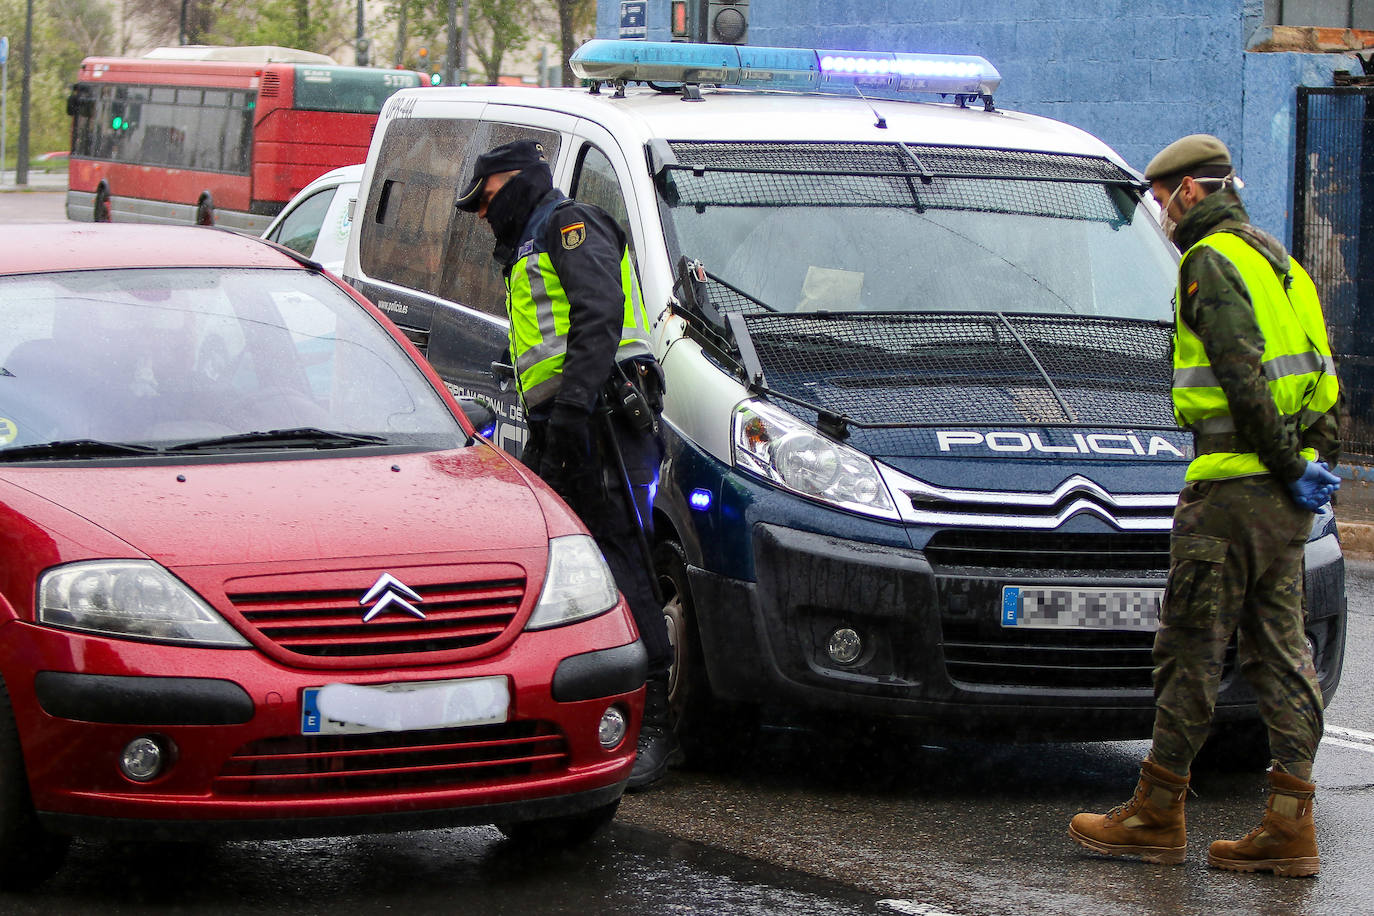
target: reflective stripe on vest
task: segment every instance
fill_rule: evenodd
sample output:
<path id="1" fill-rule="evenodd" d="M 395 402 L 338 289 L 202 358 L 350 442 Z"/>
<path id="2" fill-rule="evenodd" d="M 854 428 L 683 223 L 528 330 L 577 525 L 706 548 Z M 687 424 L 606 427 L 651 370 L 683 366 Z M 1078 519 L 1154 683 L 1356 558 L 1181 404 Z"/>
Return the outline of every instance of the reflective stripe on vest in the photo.
<path id="1" fill-rule="evenodd" d="M 1334 406 L 1338 395 L 1334 364 L 1316 290 L 1305 270 L 1294 261 L 1290 261 L 1289 290 L 1266 258 L 1235 233 L 1219 232 L 1202 239 L 1185 253 L 1184 260 L 1201 245 L 1212 248 L 1232 263 L 1245 283 L 1264 342 L 1262 369 L 1279 414 L 1304 430 Z M 1177 317 L 1174 346 L 1173 404 L 1177 423 L 1202 435 L 1236 432 L 1229 404 L 1216 378 L 1200 339 Z M 1256 453 L 1215 452 L 1198 456 L 1188 465 L 1187 480 L 1228 478 L 1268 473 Z M 1314 449 L 1304 449 L 1302 455 L 1310 461 L 1316 457 Z"/>
<path id="2" fill-rule="evenodd" d="M 517 260 L 507 278 L 510 351 L 515 363 L 519 387 L 527 409 L 550 400 L 558 392 L 566 351 L 570 304 L 548 254 L 536 245 Z M 649 321 L 636 275 L 627 250 L 622 249 L 620 272 L 624 303 L 623 329 L 616 355 L 617 362 L 651 354 Z M 536 227 L 535 239 L 541 239 L 546 220 Z"/>

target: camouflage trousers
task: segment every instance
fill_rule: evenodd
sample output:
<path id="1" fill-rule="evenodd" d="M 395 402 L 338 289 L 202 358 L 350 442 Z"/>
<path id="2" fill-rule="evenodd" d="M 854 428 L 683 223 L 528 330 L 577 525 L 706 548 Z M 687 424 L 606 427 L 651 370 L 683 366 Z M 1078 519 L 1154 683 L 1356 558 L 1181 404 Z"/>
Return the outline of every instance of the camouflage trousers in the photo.
<path id="1" fill-rule="evenodd" d="M 1293 774 L 1307 779 L 1323 728 L 1323 703 L 1303 624 L 1303 549 L 1314 516 L 1294 503 L 1283 484 L 1268 475 L 1189 483 L 1183 488 L 1173 519 L 1168 580 L 1153 650 L 1156 709 L 1152 753 L 1156 763 L 1184 775 L 1208 735 L 1217 698 L 1225 650 L 1233 634 L 1239 633 L 1237 648 L 1238 667 L 1257 695 L 1259 708 L 1268 729 L 1271 755 Z"/>

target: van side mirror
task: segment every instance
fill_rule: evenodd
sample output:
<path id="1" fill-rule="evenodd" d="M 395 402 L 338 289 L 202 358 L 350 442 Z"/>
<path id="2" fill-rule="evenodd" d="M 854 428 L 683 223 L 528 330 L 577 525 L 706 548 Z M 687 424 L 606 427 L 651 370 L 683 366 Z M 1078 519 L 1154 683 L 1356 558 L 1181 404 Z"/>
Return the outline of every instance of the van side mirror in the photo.
<path id="1" fill-rule="evenodd" d="M 464 396 L 456 398 L 459 406 L 469 421 L 481 436 L 485 438 L 490 438 L 494 435 L 497 417 L 494 409 L 486 400 L 473 397 Z"/>

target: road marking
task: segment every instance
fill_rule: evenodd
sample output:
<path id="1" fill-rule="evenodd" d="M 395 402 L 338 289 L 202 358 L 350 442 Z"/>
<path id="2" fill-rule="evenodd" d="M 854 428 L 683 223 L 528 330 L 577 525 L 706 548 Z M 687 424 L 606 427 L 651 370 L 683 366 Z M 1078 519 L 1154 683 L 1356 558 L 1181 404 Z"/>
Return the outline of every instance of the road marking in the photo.
<path id="1" fill-rule="evenodd" d="M 1325 725 L 1325 734 L 1333 737 L 1374 747 L 1374 733 L 1365 732 L 1333 725 Z"/>
<path id="2" fill-rule="evenodd" d="M 1359 751 L 1366 753 L 1374 754 L 1374 734 L 1338 726 L 1327 725 L 1324 730 L 1324 734 L 1320 743 Z"/>
<path id="3" fill-rule="evenodd" d="M 886 899 L 878 901 L 878 906 L 885 906 L 899 913 L 909 916 L 958 916 L 958 914 L 948 912 L 927 904 L 920 903 L 912 900 L 898 899 Z"/>
<path id="4" fill-rule="evenodd" d="M 1324 737 L 1320 743 L 1324 746 L 1335 746 L 1360 751 L 1365 753 L 1374 754 L 1374 746 L 1364 743 L 1359 743 L 1331 737 Z"/>

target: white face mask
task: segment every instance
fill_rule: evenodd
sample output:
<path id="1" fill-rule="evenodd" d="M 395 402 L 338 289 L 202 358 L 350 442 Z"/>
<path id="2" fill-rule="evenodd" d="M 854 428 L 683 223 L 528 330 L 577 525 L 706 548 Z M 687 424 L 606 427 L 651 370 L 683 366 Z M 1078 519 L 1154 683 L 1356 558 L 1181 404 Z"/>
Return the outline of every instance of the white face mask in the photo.
<path id="1" fill-rule="evenodd" d="M 1177 188 L 1164 203 L 1161 207 L 1159 222 L 1162 230 L 1166 236 L 1171 241 L 1175 241 L 1175 234 L 1177 230 L 1177 222 L 1173 217 L 1170 211 L 1174 196 L 1177 194 Z"/>

